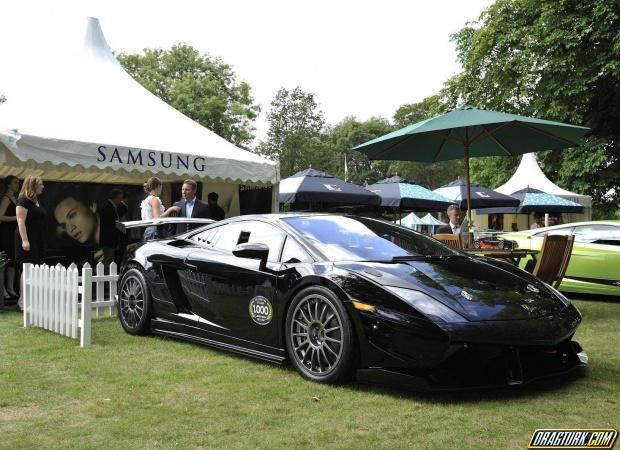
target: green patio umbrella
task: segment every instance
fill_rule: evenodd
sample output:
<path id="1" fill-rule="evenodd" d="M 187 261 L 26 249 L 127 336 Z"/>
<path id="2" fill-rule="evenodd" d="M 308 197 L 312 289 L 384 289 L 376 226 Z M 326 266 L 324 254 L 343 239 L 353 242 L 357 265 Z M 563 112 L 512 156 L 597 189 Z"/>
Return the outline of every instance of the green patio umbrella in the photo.
<path id="1" fill-rule="evenodd" d="M 429 163 L 457 159 L 464 159 L 468 186 L 467 193 L 468 219 L 471 224 L 471 197 L 469 165 L 469 157 L 492 156 L 509 156 L 545 150 L 565 149 L 577 145 L 589 128 L 466 106 L 408 126 L 353 148 L 365 154 L 371 159 L 386 160 L 403 160 L 425 162 Z"/>

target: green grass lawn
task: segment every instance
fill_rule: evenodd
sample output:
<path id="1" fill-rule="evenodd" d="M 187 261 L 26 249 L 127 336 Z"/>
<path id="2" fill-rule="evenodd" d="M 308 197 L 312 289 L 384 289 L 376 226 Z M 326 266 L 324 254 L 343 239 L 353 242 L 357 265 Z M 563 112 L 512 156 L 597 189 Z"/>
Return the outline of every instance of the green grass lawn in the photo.
<path id="1" fill-rule="evenodd" d="M 540 383 L 519 389 L 445 394 L 415 394 L 360 385 L 325 386 L 306 381 L 289 368 L 266 364 L 200 346 L 158 337 L 133 337 L 125 333 L 116 319 L 94 320 L 92 347 L 81 349 L 76 341 L 36 328 L 21 328 L 21 315 L 16 312 L 0 314 L 0 447 L 5 448 L 226 448 L 525 448 L 535 428 L 620 427 L 620 302 L 575 301 L 585 318 L 576 336 L 590 357 L 590 364 L 584 375 Z"/>

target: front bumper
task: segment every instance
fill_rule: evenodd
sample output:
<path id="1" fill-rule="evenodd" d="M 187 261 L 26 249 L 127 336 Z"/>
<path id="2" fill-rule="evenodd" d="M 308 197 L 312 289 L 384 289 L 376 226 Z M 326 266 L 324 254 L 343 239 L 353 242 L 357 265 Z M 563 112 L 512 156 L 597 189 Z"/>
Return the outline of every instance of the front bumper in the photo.
<path id="1" fill-rule="evenodd" d="M 551 347 L 522 347 L 487 345 L 464 346 L 436 367 L 431 369 L 393 368 L 388 369 L 377 367 L 365 368 L 357 370 L 357 380 L 362 383 L 377 384 L 423 392 L 428 391 L 448 391 L 515 386 L 524 385 L 543 378 L 563 375 L 586 366 L 588 358 L 577 342 L 568 340 Z"/>
<path id="2" fill-rule="evenodd" d="M 450 390 L 521 385 L 540 378 L 564 374 L 587 364 L 587 358 L 578 343 L 571 340 L 580 320 L 580 315 L 567 312 L 567 315 L 527 320 L 485 322 L 470 322 L 458 324 L 440 324 L 404 316 L 393 315 L 389 317 L 370 313 L 358 314 L 360 330 L 360 364 L 357 377 L 360 382 L 376 383 L 407 388 L 420 391 Z"/>

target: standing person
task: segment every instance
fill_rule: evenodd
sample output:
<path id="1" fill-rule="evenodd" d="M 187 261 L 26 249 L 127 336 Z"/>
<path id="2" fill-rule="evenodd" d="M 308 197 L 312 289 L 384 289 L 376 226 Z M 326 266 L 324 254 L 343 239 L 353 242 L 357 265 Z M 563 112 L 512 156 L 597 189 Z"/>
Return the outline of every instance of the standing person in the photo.
<path id="1" fill-rule="evenodd" d="M 117 207 L 117 213 L 120 221 L 124 221 L 128 220 L 129 206 L 128 207 L 129 199 L 129 195 L 127 192 L 123 192 L 122 197 L 122 199 L 120 203 Z"/>
<path id="2" fill-rule="evenodd" d="M 167 217 L 172 213 L 179 213 L 181 209 L 176 205 L 165 210 L 160 198 L 163 186 L 161 180 L 156 177 L 150 177 L 144 184 L 144 189 L 149 195 L 142 201 L 140 206 L 141 210 L 141 220 L 151 220 L 157 218 L 163 218 Z M 144 235 L 144 240 L 146 241 L 156 239 L 158 238 L 157 226 L 151 226 L 146 228 Z"/>
<path id="3" fill-rule="evenodd" d="M 211 210 L 207 204 L 196 197 L 197 189 L 197 183 L 190 179 L 184 181 L 181 191 L 182 196 L 182 200 L 178 201 L 174 205 L 180 208 L 179 217 L 196 218 L 211 218 Z M 187 224 L 177 224 L 176 234 L 181 234 L 193 228 Z"/>
<path id="4" fill-rule="evenodd" d="M 17 228 L 17 219 L 16 215 L 17 195 L 19 191 L 19 180 L 16 176 L 9 175 L 4 179 L 5 192 L 0 201 L 0 250 L 5 252 L 8 260 L 5 266 L 5 298 L 18 298 L 15 289 L 15 276 L 16 272 L 14 235 Z"/>
<path id="5" fill-rule="evenodd" d="M 211 218 L 217 221 L 224 219 L 225 215 L 224 211 L 218 204 L 218 200 L 219 196 L 216 192 L 212 192 L 208 194 L 207 199 L 211 214 Z"/>
<path id="6" fill-rule="evenodd" d="M 99 229 L 100 229 L 99 244 L 103 252 L 103 263 L 107 270 L 110 264 L 115 261 L 115 255 L 120 245 L 121 235 L 120 231 L 116 227 L 116 223 L 119 219 L 118 209 L 123 199 L 123 192 L 119 189 L 112 189 L 108 196 L 108 200 L 102 209 L 99 218 L 100 222 Z"/>
<path id="7" fill-rule="evenodd" d="M 453 234 L 457 235 L 461 234 L 461 226 L 460 222 L 461 216 L 461 211 L 457 205 L 450 205 L 447 209 L 447 214 L 449 218 L 449 224 L 438 227 L 436 233 L 440 234 L 443 233 Z"/>
<path id="8" fill-rule="evenodd" d="M 16 213 L 17 221 L 17 228 L 15 232 L 15 249 L 17 268 L 21 268 L 23 263 L 43 264 L 44 260 L 45 244 L 44 240 L 46 211 L 39 203 L 39 198 L 43 192 L 44 188 L 43 180 L 39 177 L 33 176 L 27 176 L 23 183 L 21 190 L 17 199 Z M 23 296 L 24 290 L 22 273 L 20 280 L 20 294 L 18 302 L 18 307 L 23 311 Z"/>
<path id="9" fill-rule="evenodd" d="M 121 202 L 117 208 L 117 214 L 119 218 L 119 221 L 123 222 L 129 220 L 129 195 L 127 192 L 123 192 L 123 197 Z M 129 229 L 124 233 L 120 233 L 119 249 L 125 249 L 129 241 L 129 236 L 128 238 Z M 124 255 L 123 250 L 119 256 L 121 260 Z"/>

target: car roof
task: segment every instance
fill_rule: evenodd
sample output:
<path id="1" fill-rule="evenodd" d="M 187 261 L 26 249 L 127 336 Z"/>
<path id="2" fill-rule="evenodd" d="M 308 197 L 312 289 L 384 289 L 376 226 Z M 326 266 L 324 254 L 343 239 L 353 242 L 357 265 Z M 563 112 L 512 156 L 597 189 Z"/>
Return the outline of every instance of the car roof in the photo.
<path id="1" fill-rule="evenodd" d="M 616 226 L 620 227 L 620 220 L 602 220 L 598 221 L 593 221 L 575 222 L 557 225 L 546 227 L 541 227 L 533 229 L 528 230 L 524 230 L 516 232 L 509 232 L 510 234 L 514 233 L 527 234 L 535 234 L 548 231 L 579 226 L 602 225 L 609 225 Z"/>
<path id="2" fill-rule="evenodd" d="M 228 222 L 243 220 L 261 220 L 266 221 L 276 222 L 281 219 L 299 217 L 329 216 L 347 216 L 347 214 L 339 213 L 329 213 L 307 212 L 290 212 L 286 213 L 255 214 L 242 215 L 233 217 L 226 219 L 227 223 Z"/>

